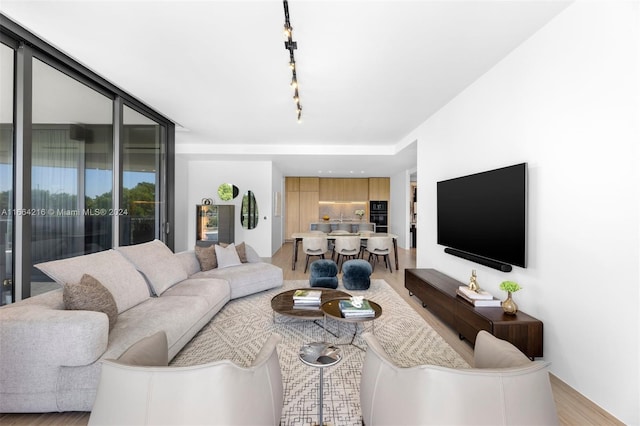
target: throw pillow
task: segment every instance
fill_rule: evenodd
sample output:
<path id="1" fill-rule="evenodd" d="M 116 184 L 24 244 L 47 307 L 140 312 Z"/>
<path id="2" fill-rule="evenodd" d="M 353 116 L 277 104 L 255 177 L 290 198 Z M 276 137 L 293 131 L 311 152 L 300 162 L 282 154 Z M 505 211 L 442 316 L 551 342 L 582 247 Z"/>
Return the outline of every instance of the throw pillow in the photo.
<path id="1" fill-rule="evenodd" d="M 54 280 L 63 286 L 72 283 L 78 283 L 85 273 L 94 277 L 112 294 L 120 313 L 147 300 L 150 296 L 149 289 L 144 277 L 136 269 L 133 264 L 126 259 L 122 253 L 112 249 L 100 252 L 53 261 L 46 262 L 34 265 Z"/>
<path id="2" fill-rule="evenodd" d="M 180 261 L 168 247 L 161 241 L 156 239 L 152 241 L 135 245 L 118 247 L 118 251 L 124 255 L 129 261 L 133 263 L 138 270 L 143 273 L 147 279 L 153 294 L 159 295 L 175 284 L 187 279 L 187 274 Z"/>
<path id="3" fill-rule="evenodd" d="M 232 243 L 225 247 L 220 246 L 222 245 L 215 245 L 215 250 L 218 263 L 218 268 L 223 268 L 242 264 L 236 250 L 235 245 Z"/>
<path id="4" fill-rule="evenodd" d="M 138 366 L 168 366 L 168 345 L 166 333 L 161 331 L 144 338 L 135 343 L 124 352 L 116 361 L 123 364 Z"/>
<path id="5" fill-rule="evenodd" d="M 109 331 L 111 331 L 116 323 L 118 314 L 116 303 L 112 295 L 107 288 L 102 285 L 99 281 L 90 275 L 84 274 L 79 283 L 70 283 L 64 286 L 63 291 L 63 300 L 66 310 L 84 310 L 102 312 L 107 315 L 109 322 Z"/>
<path id="6" fill-rule="evenodd" d="M 245 244 L 244 242 L 240 243 L 241 244 L 236 245 L 236 250 L 238 254 L 241 263 L 246 263 L 248 262 L 246 253 Z"/>
<path id="7" fill-rule="evenodd" d="M 241 243 L 235 246 L 241 263 L 247 263 L 248 261 L 246 250 L 246 247 L 244 242 Z M 219 244 L 223 247 L 227 247 L 229 244 L 225 243 L 221 243 Z"/>
<path id="8" fill-rule="evenodd" d="M 217 268 L 218 266 L 216 255 L 215 247 L 216 246 L 212 245 L 207 247 L 195 246 L 195 253 L 199 263 L 200 263 L 200 270 L 205 271 Z"/>

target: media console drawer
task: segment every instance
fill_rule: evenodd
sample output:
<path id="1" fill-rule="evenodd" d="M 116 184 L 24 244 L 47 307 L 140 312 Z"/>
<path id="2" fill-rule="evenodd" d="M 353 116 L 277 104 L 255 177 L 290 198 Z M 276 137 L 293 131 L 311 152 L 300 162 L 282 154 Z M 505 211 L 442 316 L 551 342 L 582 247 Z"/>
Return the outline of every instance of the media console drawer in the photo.
<path id="1" fill-rule="evenodd" d="M 422 301 L 423 307 L 427 308 L 446 323 L 450 325 L 455 323 L 455 309 L 456 295 L 455 290 L 457 286 L 452 286 L 453 279 L 433 269 L 405 269 L 405 287 L 409 290 L 410 294 L 414 294 Z M 427 281 L 431 285 L 424 285 Z"/>
<path id="2" fill-rule="evenodd" d="M 405 269 L 405 286 L 411 294 L 419 298 L 425 307 L 435 314 L 458 333 L 460 337 L 468 340 L 474 345 L 477 333 L 481 330 L 485 330 L 502 339 L 509 341 L 531 359 L 543 356 L 543 323 L 519 310 L 516 315 L 506 315 L 501 308 L 491 307 L 476 308 L 456 295 L 456 289 L 463 284 L 456 280 L 434 269 Z"/>

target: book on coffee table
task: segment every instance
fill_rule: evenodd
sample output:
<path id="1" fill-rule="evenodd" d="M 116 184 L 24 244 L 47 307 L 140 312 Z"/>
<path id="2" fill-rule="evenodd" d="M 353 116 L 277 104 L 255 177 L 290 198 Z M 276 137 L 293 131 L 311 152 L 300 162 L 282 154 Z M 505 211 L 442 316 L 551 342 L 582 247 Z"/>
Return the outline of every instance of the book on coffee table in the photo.
<path id="1" fill-rule="evenodd" d="M 362 300 L 362 305 L 358 307 L 353 305 L 352 300 L 340 300 L 339 303 L 340 310 L 342 314 L 345 318 L 362 317 L 375 317 L 375 312 L 367 300 Z"/>
<path id="2" fill-rule="evenodd" d="M 322 292 L 319 290 L 312 290 L 300 289 L 295 291 L 293 296 L 294 306 L 311 305 L 318 306 L 320 305 Z"/>

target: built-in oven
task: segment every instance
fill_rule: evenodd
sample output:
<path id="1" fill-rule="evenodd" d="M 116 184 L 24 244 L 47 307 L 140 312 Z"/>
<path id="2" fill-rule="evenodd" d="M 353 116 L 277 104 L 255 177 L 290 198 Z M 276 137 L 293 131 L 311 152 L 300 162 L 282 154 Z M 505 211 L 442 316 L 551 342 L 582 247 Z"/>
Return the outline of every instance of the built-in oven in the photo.
<path id="1" fill-rule="evenodd" d="M 370 210 L 371 214 L 376 213 L 382 213 L 387 214 L 388 208 L 388 202 L 386 201 L 370 201 Z"/>
<path id="2" fill-rule="evenodd" d="M 370 201 L 370 222 L 376 224 L 375 228 L 377 233 L 388 233 L 388 201 Z"/>

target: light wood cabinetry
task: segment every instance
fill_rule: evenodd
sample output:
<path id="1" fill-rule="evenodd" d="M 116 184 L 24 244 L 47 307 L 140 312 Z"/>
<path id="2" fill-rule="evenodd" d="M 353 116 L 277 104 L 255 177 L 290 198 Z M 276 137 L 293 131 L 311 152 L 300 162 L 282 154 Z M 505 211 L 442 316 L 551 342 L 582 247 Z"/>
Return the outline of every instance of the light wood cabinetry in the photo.
<path id="1" fill-rule="evenodd" d="M 356 201 L 367 202 L 369 199 L 369 184 L 368 179 L 364 178 L 354 178 L 350 179 L 344 179 L 343 197 L 343 201 Z"/>
<path id="2" fill-rule="evenodd" d="M 301 231 L 299 222 L 300 218 L 300 191 L 287 191 L 285 195 L 285 240 L 290 240 L 293 233 Z"/>
<path id="3" fill-rule="evenodd" d="M 300 178 L 298 177 L 286 177 L 285 180 L 285 192 L 299 192 L 300 190 Z"/>
<path id="4" fill-rule="evenodd" d="M 300 205 L 299 226 L 300 231 L 302 232 L 310 230 L 310 224 L 318 221 L 319 211 L 319 193 L 316 191 L 301 191 L 299 205 Z"/>
<path id="5" fill-rule="evenodd" d="M 318 204 L 319 198 L 319 178 L 309 177 L 285 177 L 285 240 L 290 240 L 293 233 L 306 231 L 310 229 L 310 223 L 318 221 L 319 208 Z"/>
<path id="6" fill-rule="evenodd" d="M 342 198 L 344 190 L 344 179 L 336 178 L 320 178 L 319 185 L 319 191 L 320 201 L 342 201 Z"/>
<path id="7" fill-rule="evenodd" d="M 369 188 L 368 179 L 364 178 L 319 178 L 319 189 L 320 201 L 346 202 L 357 201 L 366 202 L 369 198 Z"/>
<path id="8" fill-rule="evenodd" d="M 319 183 L 320 179 L 316 177 L 299 177 L 299 192 L 319 192 Z"/>
<path id="9" fill-rule="evenodd" d="M 367 204 L 366 213 L 368 218 L 368 200 L 389 200 L 389 178 L 329 178 L 307 177 L 285 177 L 285 239 L 290 241 L 292 233 L 308 231 L 311 223 L 319 221 L 319 202 L 361 202 Z"/>
<path id="10" fill-rule="evenodd" d="M 390 179 L 386 177 L 380 178 L 369 178 L 369 200 L 390 200 Z"/>

